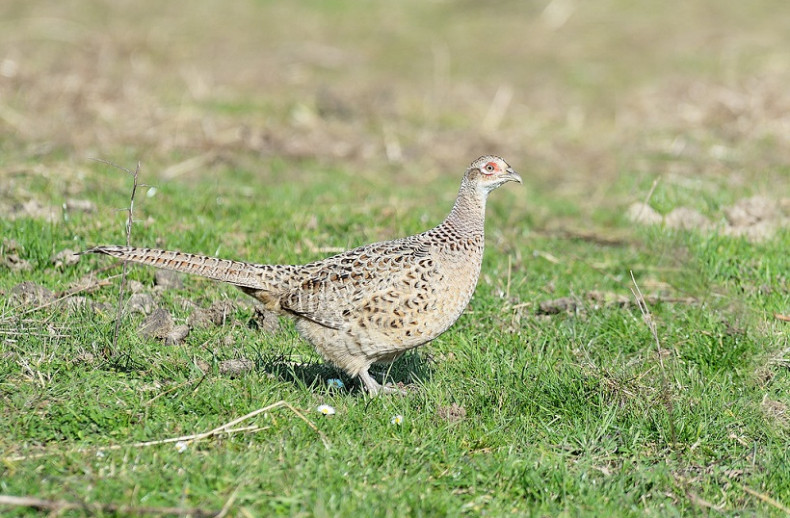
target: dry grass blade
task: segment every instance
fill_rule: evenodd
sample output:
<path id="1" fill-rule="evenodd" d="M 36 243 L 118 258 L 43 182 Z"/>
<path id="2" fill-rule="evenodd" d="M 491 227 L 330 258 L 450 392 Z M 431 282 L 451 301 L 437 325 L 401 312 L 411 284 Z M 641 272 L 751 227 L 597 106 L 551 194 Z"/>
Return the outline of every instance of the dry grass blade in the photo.
<path id="1" fill-rule="evenodd" d="M 633 271 L 630 271 L 633 287 L 631 291 L 635 298 L 638 306 L 645 322 L 650 330 L 655 342 L 657 350 L 659 361 L 662 371 L 664 369 L 662 348 L 658 337 L 656 325 L 647 305 L 645 298 L 640 289 L 634 277 Z"/>
<path id="2" fill-rule="evenodd" d="M 228 513 L 231 507 L 237 496 L 239 491 L 243 486 L 243 484 L 236 487 L 227 499 L 219 513 L 216 514 L 215 518 L 224 518 Z"/>
<path id="3" fill-rule="evenodd" d="M 741 489 L 747 493 L 751 495 L 756 497 L 762 501 L 789 515 L 790 515 L 790 508 L 789 508 L 776 500 L 765 494 L 754 490 L 746 486 L 740 485 Z"/>
<path id="4" fill-rule="evenodd" d="M 237 424 L 265 412 L 284 407 L 290 410 L 318 434 L 326 449 L 330 449 L 330 444 L 325 434 L 301 412 L 286 401 L 282 400 L 265 407 L 258 409 L 218 427 L 203 433 L 128 444 L 119 444 L 87 449 L 79 449 L 70 451 L 66 453 L 76 452 L 81 453 L 118 450 L 126 448 L 141 448 L 179 442 L 184 443 L 195 442 L 221 434 L 226 434 L 230 435 L 241 432 L 259 431 L 261 428 L 255 425 L 239 428 L 232 428 Z M 1 459 L 5 462 L 14 462 L 43 457 L 58 452 L 46 452 L 37 454 L 8 457 Z"/>
<path id="5" fill-rule="evenodd" d="M 302 420 L 320 436 L 325 447 L 329 449 L 330 445 L 325 435 L 309 420 L 298 410 L 285 400 L 281 400 L 273 404 L 254 411 L 201 435 L 208 436 L 227 431 L 238 423 L 253 417 L 259 414 L 278 407 L 285 406 L 295 414 Z"/>
<path id="6" fill-rule="evenodd" d="M 644 320 L 654 338 L 659 362 L 662 388 L 661 389 L 661 395 L 664 400 L 669 422 L 672 445 L 678 455 L 675 424 L 672 399 L 669 390 L 667 377 L 663 358 L 664 354 L 657 331 L 655 320 L 650 312 L 644 297 L 634 277 L 633 271 L 629 271 L 633 285 L 632 291 Z"/>
<path id="7" fill-rule="evenodd" d="M 706 500 L 693 492 L 688 492 L 687 497 L 689 501 L 696 505 L 701 507 L 715 510 L 720 512 L 724 512 L 725 508 L 723 506 L 714 504 Z"/>

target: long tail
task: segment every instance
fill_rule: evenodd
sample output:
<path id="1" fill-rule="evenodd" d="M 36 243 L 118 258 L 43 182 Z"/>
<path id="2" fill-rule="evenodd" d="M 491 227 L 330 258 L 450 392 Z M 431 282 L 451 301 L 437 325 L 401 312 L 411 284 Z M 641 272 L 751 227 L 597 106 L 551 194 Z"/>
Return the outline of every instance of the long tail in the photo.
<path id="1" fill-rule="evenodd" d="M 122 260 L 185 273 L 197 275 L 243 287 L 259 290 L 271 290 L 276 287 L 279 278 L 288 267 L 276 265 L 257 265 L 249 263 L 173 251 L 112 245 L 93 247 L 82 253 L 100 253 L 112 256 Z"/>

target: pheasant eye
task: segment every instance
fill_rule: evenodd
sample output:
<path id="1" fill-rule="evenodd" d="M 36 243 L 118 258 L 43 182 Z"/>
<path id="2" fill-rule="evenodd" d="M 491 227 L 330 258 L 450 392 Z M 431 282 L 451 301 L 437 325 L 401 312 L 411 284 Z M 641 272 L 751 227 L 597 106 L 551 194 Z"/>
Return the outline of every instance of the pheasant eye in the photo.
<path id="1" fill-rule="evenodd" d="M 484 168 L 486 173 L 490 174 L 494 173 L 497 169 L 496 163 L 490 162 L 486 164 Z"/>

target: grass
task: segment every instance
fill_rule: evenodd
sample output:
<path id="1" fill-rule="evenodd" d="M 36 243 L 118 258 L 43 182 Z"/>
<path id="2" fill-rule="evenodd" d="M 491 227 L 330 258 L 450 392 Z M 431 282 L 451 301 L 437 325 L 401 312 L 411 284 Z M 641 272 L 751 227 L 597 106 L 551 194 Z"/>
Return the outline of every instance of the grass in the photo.
<path id="1" fill-rule="evenodd" d="M 694 208 L 724 229 L 728 208 L 753 194 L 788 203 L 786 56 L 778 50 L 790 45 L 770 3 L 717 2 L 713 13 L 693 7 L 652 12 L 616 1 L 573 7 L 566 22 L 507 1 L 490 11 L 463 4 L 250 3 L 224 8 L 205 0 L 186 13 L 146 2 L 110 7 L 84 2 L 74 11 L 6 2 L 0 89 L 0 215 L 0 496 L 34 497 L 61 516 L 157 514 L 256 516 L 419 515 L 784 515 L 790 505 L 788 333 L 790 232 L 774 213 L 778 229 L 764 240 L 750 240 L 715 231 L 639 226 L 625 216 L 629 204 L 646 199 L 663 215 L 679 207 Z M 106 257 L 82 256 L 76 264 L 53 266 L 54 253 L 123 241 L 131 178 L 89 156 L 131 167 L 142 161 L 131 242 L 259 262 L 300 264 L 345 248 L 420 231 L 441 221 L 451 205 L 465 163 L 485 152 L 500 152 L 525 177 L 525 187 L 510 184 L 490 196 L 483 275 L 470 308 L 445 335 L 396 362 L 389 376 L 418 386 L 408 397 L 367 398 L 346 376 L 324 363 L 285 320 L 277 333 L 262 333 L 249 324 L 254 309 L 239 290 L 190 277 L 180 289 L 154 289 L 154 271 L 131 267 L 128 278 L 183 324 L 197 306 L 230 300 L 234 309 L 225 324 L 192 330 L 182 345 L 167 345 L 137 333 L 144 315 L 131 313 L 121 319 L 117 351 L 112 349 L 120 270 Z M 86 278 L 111 280 L 83 293 L 96 309 L 22 306 L 11 295 L 13 287 L 28 280 L 62 294 Z M 257 427 L 189 441 L 184 451 L 173 443 L 139 444 L 206 432 L 282 400 L 294 407 L 279 406 L 237 425 Z M 635 301 L 631 273 L 648 302 L 655 337 Z M 575 302 L 572 311 L 546 315 L 540 304 L 564 298 Z M 255 368 L 234 375 L 223 371 L 228 359 L 251 359 Z M 7 505 L 0 499 L 4 516 L 33 515 L 37 506 Z M 504 84 L 513 94 L 500 117 L 493 101 Z M 326 380 L 339 376 L 348 389 L 330 390 Z M 90 200 L 93 211 L 73 209 L 75 200 Z M 315 411 L 323 403 L 337 409 L 330 418 Z M 13 254 L 30 266 L 13 267 Z"/>

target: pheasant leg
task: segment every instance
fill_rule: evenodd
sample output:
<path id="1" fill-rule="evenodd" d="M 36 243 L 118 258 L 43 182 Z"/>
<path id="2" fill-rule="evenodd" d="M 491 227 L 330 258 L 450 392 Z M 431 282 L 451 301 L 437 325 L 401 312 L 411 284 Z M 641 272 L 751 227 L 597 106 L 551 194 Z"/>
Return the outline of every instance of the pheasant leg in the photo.
<path id="1" fill-rule="evenodd" d="M 365 389 L 369 394 L 371 396 L 376 396 L 380 394 L 405 394 L 405 391 L 392 384 L 381 385 L 371 376 L 367 368 L 359 372 L 358 376 L 362 382 Z"/>

